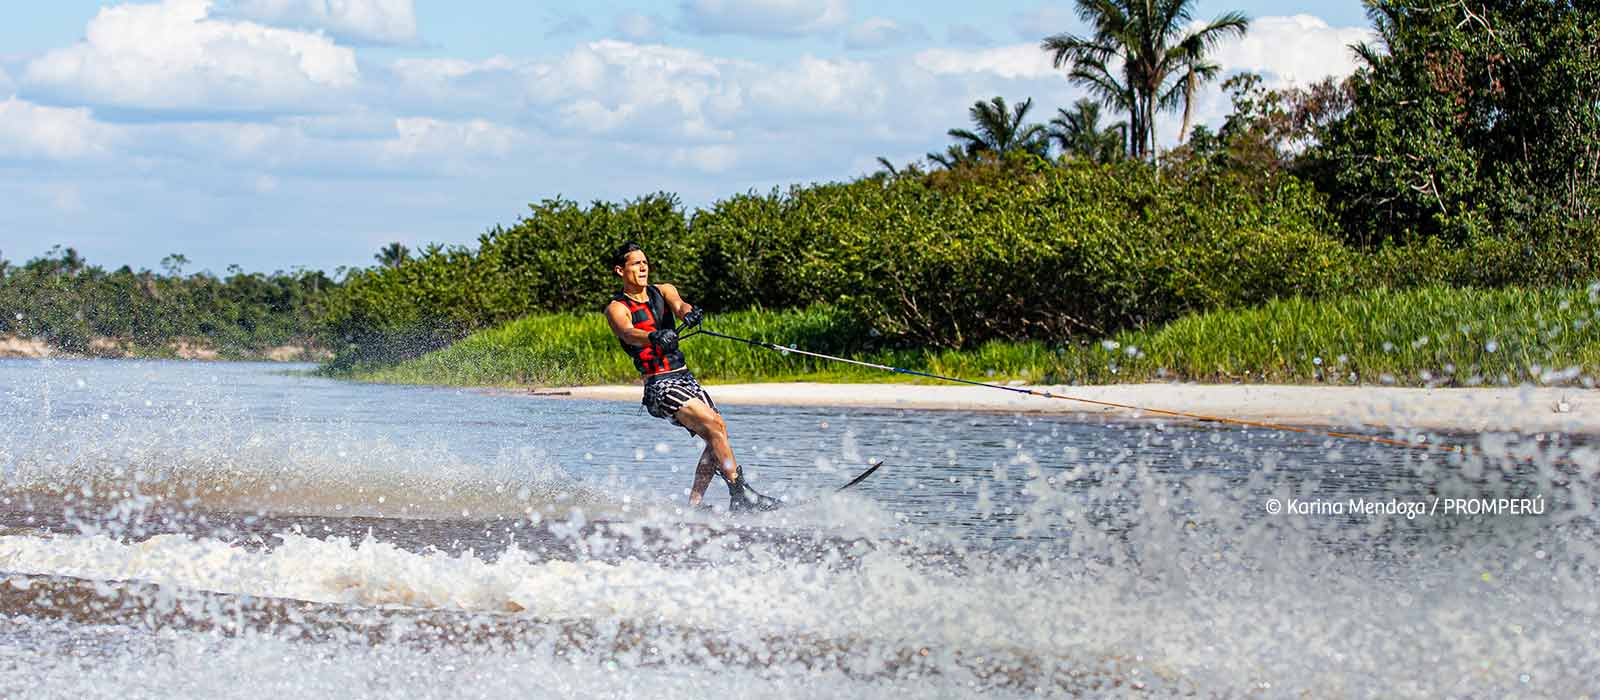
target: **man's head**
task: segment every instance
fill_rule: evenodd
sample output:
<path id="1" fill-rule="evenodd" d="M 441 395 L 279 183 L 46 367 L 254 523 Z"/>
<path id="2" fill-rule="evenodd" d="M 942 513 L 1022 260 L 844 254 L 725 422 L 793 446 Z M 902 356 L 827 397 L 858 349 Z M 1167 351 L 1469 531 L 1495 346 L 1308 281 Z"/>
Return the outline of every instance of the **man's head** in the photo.
<path id="1" fill-rule="evenodd" d="M 648 284 L 649 266 L 647 258 L 639 245 L 631 240 L 617 247 L 608 258 L 608 262 L 616 274 L 628 285 L 642 287 Z"/>

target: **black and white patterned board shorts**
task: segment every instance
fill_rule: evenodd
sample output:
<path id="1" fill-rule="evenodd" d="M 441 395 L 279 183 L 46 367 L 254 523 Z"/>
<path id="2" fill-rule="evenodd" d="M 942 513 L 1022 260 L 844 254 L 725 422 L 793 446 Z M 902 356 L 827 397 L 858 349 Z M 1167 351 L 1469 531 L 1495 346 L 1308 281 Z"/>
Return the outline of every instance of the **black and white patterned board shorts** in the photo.
<path id="1" fill-rule="evenodd" d="M 685 369 L 681 371 L 655 375 L 646 379 L 642 403 L 650 415 L 659 418 L 665 418 L 675 425 L 685 427 L 676 419 L 675 414 L 688 402 L 698 397 L 716 411 L 716 406 L 709 394 L 702 388 L 689 370 Z"/>

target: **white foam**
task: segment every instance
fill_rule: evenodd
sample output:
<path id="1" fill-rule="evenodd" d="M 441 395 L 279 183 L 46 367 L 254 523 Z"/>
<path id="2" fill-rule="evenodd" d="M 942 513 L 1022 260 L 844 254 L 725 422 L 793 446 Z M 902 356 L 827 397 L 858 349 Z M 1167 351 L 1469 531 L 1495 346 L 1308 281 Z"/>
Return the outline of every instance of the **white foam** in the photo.
<path id="1" fill-rule="evenodd" d="M 1392 582 L 1384 596 L 1372 595 L 1372 569 L 1358 556 L 1283 554 L 1290 565 L 1246 568 L 1192 548 L 1163 558 L 1157 539 L 1144 560 L 1097 570 L 1092 562 L 1066 560 L 1025 568 L 970 556 L 961 575 L 928 569 L 888 547 L 862 553 L 855 567 L 782 560 L 759 549 L 713 567 L 672 567 L 644 561 L 532 561 L 514 549 L 493 562 L 470 554 L 412 553 L 375 540 L 352 542 L 287 535 L 273 551 L 249 551 L 217 541 L 164 536 L 131 545 L 101 537 L 0 537 L 0 570 L 104 579 L 137 579 L 190 588 L 358 605 L 456 609 L 550 617 L 646 621 L 755 634 L 812 634 L 954 649 L 1009 649 L 1090 666 L 1118 658 L 1210 688 L 1239 690 L 1261 683 L 1346 694 L 1399 687 L 1421 696 L 1469 677 L 1473 688 L 1513 688 L 1527 672 L 1559 687 L 1593 680 L 1597 647 L 1576 642 L 1593 637 L 1600 614 L 1593 602 L 1593 581 L 1530 561 L 1494 575 L 1513 579 L 1489 583 L 1474 555 L 1504 559 L 1503 553 L 1461 551 L 1459 562 L 1419 562 L 1417 580 Z"/>

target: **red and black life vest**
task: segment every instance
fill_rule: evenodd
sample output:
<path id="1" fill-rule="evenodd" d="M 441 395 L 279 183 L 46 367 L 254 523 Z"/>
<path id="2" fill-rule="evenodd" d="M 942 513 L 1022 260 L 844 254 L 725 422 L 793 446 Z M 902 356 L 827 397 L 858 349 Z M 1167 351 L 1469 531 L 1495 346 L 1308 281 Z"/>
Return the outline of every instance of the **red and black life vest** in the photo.
<path id="1" fill-rule="evenodd" d="M 676 329 L 677 321 L 675 316 L 668 308 L 664 297 L 654 284 L 646 287 L 648 302 L 635 301 L 619 291 L 612 300 L 625 305 L 630 314 L 633 327 L 646 333 L 662 329 Z M 631 356 L 638 371 L 643 375 L 648 376 L 681 369 L 687 365 L 681 351 L 664 352 L 653 344 L 641 347 L 631 345 L 618 339 L 622 348 Z"/>

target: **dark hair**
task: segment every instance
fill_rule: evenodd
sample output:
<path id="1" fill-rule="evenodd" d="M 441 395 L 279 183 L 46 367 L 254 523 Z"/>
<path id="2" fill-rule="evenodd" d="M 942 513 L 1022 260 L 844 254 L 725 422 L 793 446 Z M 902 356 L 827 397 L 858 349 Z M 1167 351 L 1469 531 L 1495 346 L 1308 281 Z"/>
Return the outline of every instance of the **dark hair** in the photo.
<path id="1" fill-rule="evenodd" d="M 626 241 L 615 249 L 605 260 L 609 268 L 613 268 L 623 266 L 629 253 L 643 249 L 634 241 Z"/>

